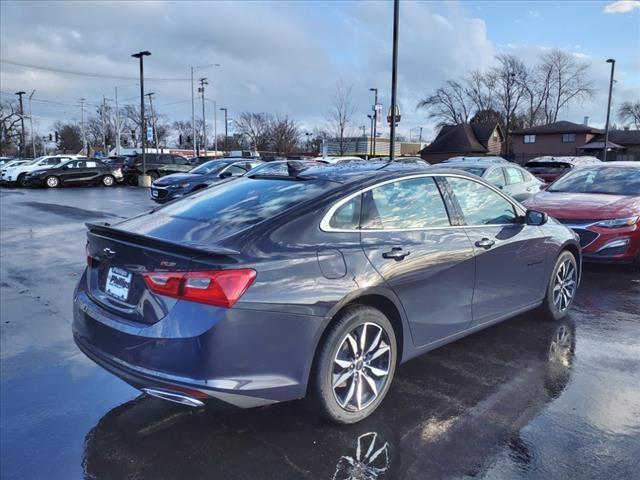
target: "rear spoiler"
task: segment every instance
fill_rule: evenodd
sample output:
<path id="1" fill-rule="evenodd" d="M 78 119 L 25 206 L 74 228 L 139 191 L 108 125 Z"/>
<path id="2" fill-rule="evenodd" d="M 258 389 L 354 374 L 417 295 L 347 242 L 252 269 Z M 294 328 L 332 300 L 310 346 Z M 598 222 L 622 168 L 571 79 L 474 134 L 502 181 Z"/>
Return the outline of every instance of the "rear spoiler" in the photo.
<path id="1" fill-rule="evenodd" d="M 87 222 L 85 224 L 91 234 L 106 235 L 115 239 L 128 240 L 138 242 L 143 242 L 148 245 L 156 246 L 160 248 L 168 249 L 174 251 L 181 251 L 192 254 L 200 254 L 204 253 L 216 255 L 222 255 L 231 256 L 240 255 L 239 251 L 219 246 L 194 242 L 175 242 L 144 235 L 116 228 L 107 223 L 97 223 Z"/>

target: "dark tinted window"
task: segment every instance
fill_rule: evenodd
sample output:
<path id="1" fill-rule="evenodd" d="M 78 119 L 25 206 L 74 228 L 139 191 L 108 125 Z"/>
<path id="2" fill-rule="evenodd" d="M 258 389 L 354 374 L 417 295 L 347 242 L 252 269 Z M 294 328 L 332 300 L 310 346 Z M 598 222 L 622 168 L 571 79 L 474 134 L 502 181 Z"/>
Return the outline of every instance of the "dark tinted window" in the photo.
<path id="1" fill-rule="evenodd" d="M 517 217 L 516 213 L 511 203 L 494 191 L 487 187 L 479 183 L 472 180 L 455 177 L 447 177 L 447 180 L 451 186 L 465 219 L 466 225 L 480 225 L 503 224 L 513 223 Z"/>
<path id="2" fill-rule="evenodd" d="M 185 165 L 189 164 L 189 162 L 187 158 L 177 155 L 171 157 L 172 159 L 172 163 L 174 163 L 180 165 Z"/>
<path id="3" fill-rule="evenodd" d="M 172 159 L 170 155 L 162 154 L 157 156 L 157 163 L 162 164 L 171 164 L 173 163 Z"/>
<path id="4" fill-rule="evenodd" d="M 438 188 L 433 178 L 426 177 L 400 180 L 382 185 L 366 192 L 363 195 L 364 206 L 362 224 L 362 229 L 408 229 L 445 226 L 449 226 L 450 224 L 446 209 Z"/>
<path id="5" fill-rule="evenodd" d="M 358 195 L 337 209 L 336 211 L 329 221 L 329 225 L 331 228 L 342 229 L 347 229 L 351 230 L 359 228 L 361 203 L 361 196 Z"/>
<path id="6" fill-rule="evenodd" d="M 640 196 L 640 168 L 608 167 L 601 167 L 599 168 L 582 168 L 574 170 L 552 184 L 547 191 L 556 192 L 587 193 L 592 193 Z"/>
<path id="7" fill-rule="evenodd" d="M 571 164 L 564 162 L 535 162 L 531 161 L 533 162 L 528 162 L 525 166 L 529 171 L 535 174 L 561 174 L 572 168 Z"/>
<path id="8" fill-rule="evenodd" d="M 296 181 L 277 179 L 254 179 L 242 177 L 234 181 L 220 184 L 214 188 L 203 190 L 178 202 L 169 204 L 148 215 L 139 216 L 122 223 L 119 227 L 142 234 L 178 241 L 182 239 L 197 242 L 213 242 L 272 217 L 301 202 L 317 197 L 335 185 L 330 182 L 316 181 Z"/>
<path id="9" fill-rule="evenodd" d="M 502 187 L 506 185 L 503 170 L 502 168 L 495 168 L 489 172 L 485 178 L 486 181 L 494 185 Z"/>
<path id="10" fill-rule="evenodd" d="M 451 168 L 454 168 L 482 177 L 486 170 L 485 168 L 479 167 L 461 167 L 455 166 Z"/>

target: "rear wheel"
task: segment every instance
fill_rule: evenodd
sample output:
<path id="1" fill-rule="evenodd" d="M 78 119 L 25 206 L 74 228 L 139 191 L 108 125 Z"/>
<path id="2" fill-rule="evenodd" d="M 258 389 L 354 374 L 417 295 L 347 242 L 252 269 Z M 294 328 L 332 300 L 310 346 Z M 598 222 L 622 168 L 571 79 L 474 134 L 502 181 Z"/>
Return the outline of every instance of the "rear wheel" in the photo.
<path id="1" fill-rule="evenodd" d="M 26 173 L 22 173 L 17 177 L 16 181 L 20 186 L 25 187 L 27 186 L 26 177 Z"/>
<path id="2" fill-rule="evenodd" d="M 114 177 L 110 175 L 105 175 L 102 179 L 102 184 L 105 186 L 109 187 L 114 185 L 115 181 Z"/>
<path id="3" fill-rule="evenodd" d="M 393 327 L 385 315 L 376 309 L 365 306 L 354 306 L 348 308 L 341 313 L 322 346 L 317 359 L 314 382 L 314 396 L 323 414 L 334 422 L 347 424 L 361 421 L 375 411 L 386 395 L 394 375 L 397 357 L 396 339 Z"/>
<path id="4" fill-rule="evenodd" d="M 45 182 L 48 188 L 56 188 L 58 187 L 60 183 L 58 178 L 54 176 L 50 176 L 46 178 Z"/>
<path id="5" fill-rule="evenodd" d="M 546 295 L 541 308 L 544 315 L 551 320 L 560 320 L 566 316 L 573 302 L 577 288 L 578 278 L 578 268 L 575 256 L 570 251 L 563 251 L 558 257 L 550 278 Z"/>

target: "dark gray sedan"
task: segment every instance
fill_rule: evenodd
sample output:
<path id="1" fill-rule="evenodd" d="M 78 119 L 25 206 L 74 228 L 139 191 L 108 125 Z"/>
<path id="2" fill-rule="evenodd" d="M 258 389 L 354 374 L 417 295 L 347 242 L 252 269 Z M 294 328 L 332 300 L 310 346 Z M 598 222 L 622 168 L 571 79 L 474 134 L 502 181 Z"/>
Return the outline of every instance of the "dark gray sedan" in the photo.
<path id="1" fill-rule="evenodd" d="M 494 163 L 481 160 L 474 162 L 467 161 L 458 163 L 450 162 L 435 168 L 453 168 L 465 171 L 481 177 L 493 185 L 499 188 L 518 201 L 523 201 L 540 191 L 544 185 L 543 181 L 537 178 L 525 169 L 515 164 L 506 161 L 502 163 Z"/>
<path id="2" fill-rule="evenodd" d="M 292 171 L 290 175 L 244 177 L 196 193 L 151 212 L 113 225 L 89 225 L 87 249 L 88 264 L 74 295 L 74 337 L 80 349 L 100 365 L 152 396 L 198 407 L 216 399 L 244 408 L 312 396 L 321 412 L 337 423 L 355 423 L 374 412 L 389 390 L 397 364 L 523 312 L 537 308 L 541 319 L 559 320 L 567 315 L 580 280 L 581 256 L 577 237 L 572 231 L 539 211 L 527 210 L 497 188 L 466 172 L 390 165 L 373 170 L 326 167 Z"/>

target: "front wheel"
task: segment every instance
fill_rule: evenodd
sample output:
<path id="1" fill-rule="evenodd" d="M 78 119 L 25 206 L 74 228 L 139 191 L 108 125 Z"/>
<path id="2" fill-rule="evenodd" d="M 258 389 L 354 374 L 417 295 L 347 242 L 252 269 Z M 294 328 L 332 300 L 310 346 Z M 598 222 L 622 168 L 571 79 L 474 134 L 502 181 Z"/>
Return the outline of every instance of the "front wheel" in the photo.
<path id="1" fill-rule="evenodd" d="M 58 178 L 54 176 L 49 176 L 51 177 L 47 177 L 45 182 L 48 188 L 56 188 L 58 187 L 60 183 Z"/>
<path id="2" fill-rule="evenodd" d="M 17 177 L 16 181 L 19 186 L 26 187 L 27 185 L 26 177 L 26 173 L 22 173 Z"/>
<path id="3" fill-rule="evenodd" d="M 318 355 L 314 381 L 314 395 L 323 414 L 334 422 L 346 424 L 355 423 L 362 420 L 375 411 L 386 395 L 392 381 L 397 359 L 397 348 L 395 332 L 389 320 L 379 310 L 366 306 L 352 306 L 343 311 L 324 342 Z"/>
<path id="4" fill-rule="evenodd" d="M 110 175 L 105 175 L 102 179 L 102 184 L 105 186 L 109 187 L 114 185 L 115 181 L 114 177 Z"/>
<path id="5" fill-rule="evenodd" d="M 550 278 L 546 295 L 541 306 L 543 314 L 548 318 L 552 320 L 561 320 L 566 316 L 573 302 L 577 288 L 578 280 L 578 268 L 575 256 L 570 251 L 563 251 L 558 257 Z"/>

